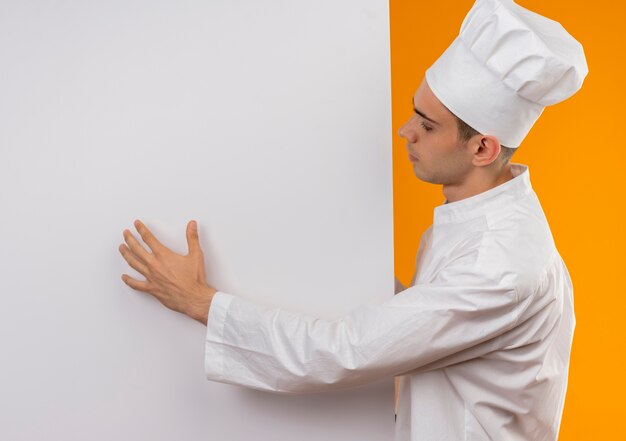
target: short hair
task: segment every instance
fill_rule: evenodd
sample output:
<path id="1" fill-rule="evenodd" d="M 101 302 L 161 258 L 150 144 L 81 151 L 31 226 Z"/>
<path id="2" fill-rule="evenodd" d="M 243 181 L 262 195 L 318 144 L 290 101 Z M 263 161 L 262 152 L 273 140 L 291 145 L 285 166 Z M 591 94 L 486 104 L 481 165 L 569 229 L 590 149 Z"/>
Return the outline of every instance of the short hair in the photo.
<path id="1" fill-rule="evenodd" d="M 474 129 L 458 117 L 454 113 L 452 114 L 457 121 L 458 131 L 458 137 L 461 142 L 466 142 L 472 137 L 481 133 Z M 513 148 L 507 147 L 501 144 L 501 153 L 502 161 L 506 164 L 510 159 L 517 149 L 518 148 Z"/>

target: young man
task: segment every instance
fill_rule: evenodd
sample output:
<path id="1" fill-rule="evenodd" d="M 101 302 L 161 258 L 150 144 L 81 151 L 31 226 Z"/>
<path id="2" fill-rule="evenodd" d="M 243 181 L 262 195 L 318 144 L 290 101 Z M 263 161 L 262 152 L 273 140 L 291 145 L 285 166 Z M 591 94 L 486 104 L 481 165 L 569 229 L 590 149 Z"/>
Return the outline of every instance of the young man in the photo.
<path id="1" fill-rule="evenodd" d="M 581 45 L 557 23 L 506 0 L 477 0 L 464 20 L 458 37 L 427 71 L 413 98 L 414 114 L 398 131 L 406 141 L 416 177 L 443 186 L 446 203 L 435 207 L 433 223 L 422 235 L 412 285 L 403 291 L 396 279 L 397 295 L 380 305 L 357 307 L 340 320 L 321 320 L 278 309 L 267 309 L 207 285 L 204 281 L 203 261 L 196 230 L 188 226 L 189 257 L 172 257 L 140 222 L 137 230 L 155 253 L 147 256 L 130 235 L 126 238 L 137 257 L 122 247 L 125 258 L 149 280 L 145 283 L 124 279 L 133 288 L 154 292 L 164 304 L 207 324 L 205 370 L 207 379 L 285 394 L 351 388 L 392 376 L 400 377 L 395 440 L 557 440 L 566 389 L 569 358 L 575 323 L 571 278 L 552 238 L 551 231 L 531 182 L 528 166 L 509 162 L 511 150 L 517 148 L 545 107 L 563 101 L 578 91 L 588 71 Z M 148 262 L 147 268 L 136 259 Z"/>

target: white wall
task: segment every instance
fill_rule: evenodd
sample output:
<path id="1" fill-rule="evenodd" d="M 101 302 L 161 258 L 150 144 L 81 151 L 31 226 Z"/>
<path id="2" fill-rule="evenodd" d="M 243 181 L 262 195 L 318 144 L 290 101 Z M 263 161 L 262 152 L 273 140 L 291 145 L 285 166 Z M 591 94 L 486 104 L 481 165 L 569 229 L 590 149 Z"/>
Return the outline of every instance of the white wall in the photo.
<path id="1" fill-rule="evenodd" d="M 388 3 L 381 0 L 259 0 L 165 1 L 131 0 L 125 1 L 0 1 L 0 440 L 256 440 L 389 440 L 393 431 L 393 379 L 389 378 L 355 390 L 287 397 L 205 380 L 203 368 L 205 326 L 166 308 L 149 295 L 129 288 L 119 279 L 123 272 L 142 280 L 118 253 L 123 231 L 138 217 L 171 249 L 186 254 L 185 226 L 190 219 L 197 219 L 210 283 L 217 288 L 265 304 L 327 317 L 339 317 L 361 302 L 380 303 L 393 295 L 391 128 Z"/>

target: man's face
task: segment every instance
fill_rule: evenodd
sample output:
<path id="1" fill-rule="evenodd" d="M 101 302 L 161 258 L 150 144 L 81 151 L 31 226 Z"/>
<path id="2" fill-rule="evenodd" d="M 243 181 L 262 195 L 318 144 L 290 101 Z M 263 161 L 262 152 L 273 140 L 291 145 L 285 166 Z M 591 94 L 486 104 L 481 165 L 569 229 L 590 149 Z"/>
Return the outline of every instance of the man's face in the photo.
<path id="1" fill-rule="evenodd" d="M 472 167 L 472 155 L 466 143 L 461 143 L 458 138 L 458 128 L 455 116 L 435 97 L 424 77 L 413 98 L 414 113 L 406 123 L 400 127 L 398 134 L 407 140 L 407 147 L 415 174 L 420 179 L 429 183 L 446 185 L 461 184 Z"/>

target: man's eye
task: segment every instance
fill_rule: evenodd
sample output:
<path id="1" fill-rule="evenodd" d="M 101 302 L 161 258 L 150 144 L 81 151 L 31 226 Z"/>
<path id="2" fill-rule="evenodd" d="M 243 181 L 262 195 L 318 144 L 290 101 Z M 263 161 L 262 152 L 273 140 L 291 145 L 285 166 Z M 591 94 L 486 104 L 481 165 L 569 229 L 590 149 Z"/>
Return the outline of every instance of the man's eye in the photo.
<path id="1" fill-rule="evenodd" d="M 422 122 L 421 125 L 426 131 L 428 131 L 432 130 L 432 128 L 427 126 Z"/>

